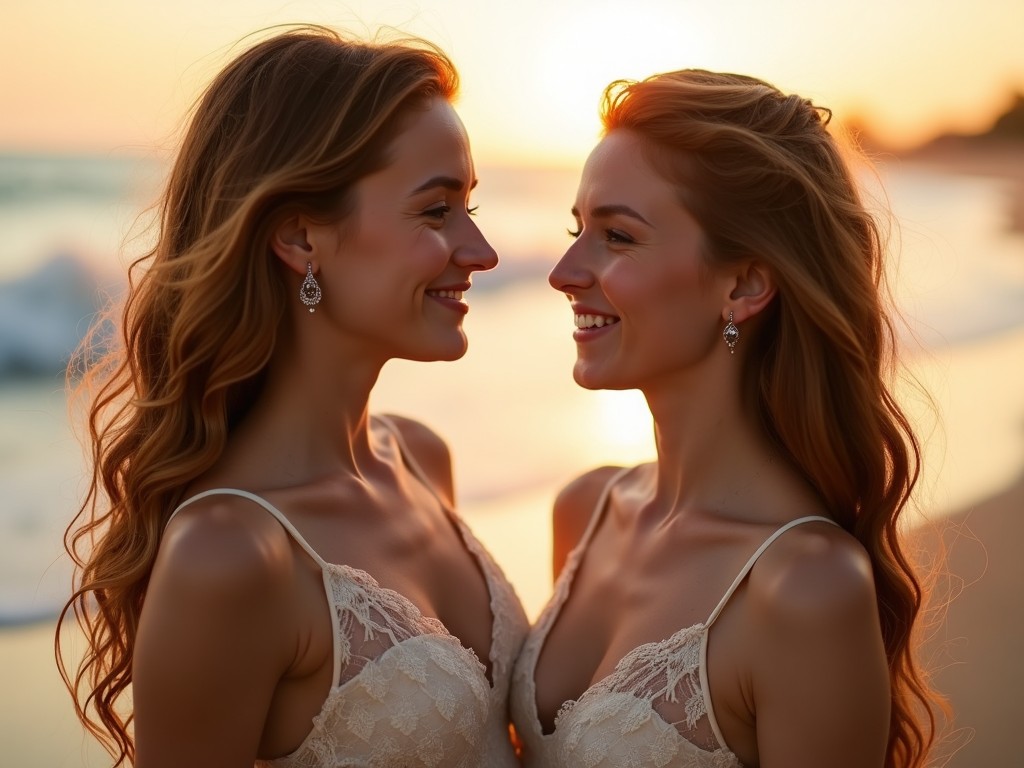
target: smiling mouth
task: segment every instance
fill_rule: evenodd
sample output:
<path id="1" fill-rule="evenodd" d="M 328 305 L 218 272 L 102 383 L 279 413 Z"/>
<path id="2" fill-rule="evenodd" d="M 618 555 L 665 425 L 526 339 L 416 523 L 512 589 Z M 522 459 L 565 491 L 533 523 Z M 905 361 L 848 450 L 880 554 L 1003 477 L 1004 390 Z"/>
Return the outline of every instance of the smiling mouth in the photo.
<path id="1" fill-rule="evenodd" d="M 618 323 L 621 318 L 614 316 L 596 314 L 574 314 L 574 321 L 577 329 L 585 329 L 599 328 Z"/>
<path id="2" fill-rule="evenodd" d="M 425 294 L 432 296 L 443 298 L 452 299 L 459 301 L 461 301 L 465 292 L 461 290 L 427 290 Z"/>

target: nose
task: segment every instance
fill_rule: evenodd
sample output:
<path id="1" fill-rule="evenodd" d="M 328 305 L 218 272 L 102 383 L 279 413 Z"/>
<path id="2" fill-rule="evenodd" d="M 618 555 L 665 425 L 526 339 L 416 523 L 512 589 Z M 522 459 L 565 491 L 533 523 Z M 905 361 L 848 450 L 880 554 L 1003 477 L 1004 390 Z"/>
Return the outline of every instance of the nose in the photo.
<path id="1" fill-rule="evenodd" d="M 452 257 L 454 262 L 459 266 L 474 271 L 485 271 L 493 269 L 498 263 L 498 255 L 474 222 L 471 219 L 468 223 L 469 232 L 465 240 L 456 247 Z"/>
<path id="2" fill-rule="evenodd" d="M 582 245 L 580 240 L 576 240 L 566 251 L 553 268 L 548 276 L 548 282 L 555 289 L 570 294 L 577 290 L 592 286 L 594 281 L 593 274 L 586 265 L 582 257 Z"/>

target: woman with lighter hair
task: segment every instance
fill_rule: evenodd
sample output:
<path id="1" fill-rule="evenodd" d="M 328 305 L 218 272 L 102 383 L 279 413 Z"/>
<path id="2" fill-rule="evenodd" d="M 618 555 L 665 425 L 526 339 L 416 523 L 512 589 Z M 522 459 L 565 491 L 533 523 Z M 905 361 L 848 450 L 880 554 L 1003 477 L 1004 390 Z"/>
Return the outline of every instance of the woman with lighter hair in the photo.
<path id="1" fill-rule="evenodd" d="M 107 743 L 118 765 L 230 768 L 274 767 L 516 765 L 505 708 L 511 667 L 527 627 L 522 607 L 500 570 L 455 513 L 450 457 L 442 439 L 410 419 L 369 414 L 367 398 L 388 359 L 456 360 L 467 350 L 462 324 L 472 273 L 493 268 L 498 259 L 470 216 L 469 195 L 477 180 L 465 130 L 452 108 L 458 74 L 442 52 L 419 40 L 364 44 L 317 27 L 278 33 L 243 52 L 215 78 L 195 110 L 163 199 L 160 238 L 135 268 L 124 314 L 120 347 L 90 370 L 86 383 L 98 385 L 90 413 L 93 481 L 68 545 L 80 566 L 77 590 L 69 603 L 86 632 L 88 650 L 76 674 L 62 669 L 84 723 Z M 131 687 L 133 708 L 127 716 L 116 705 Z"/>

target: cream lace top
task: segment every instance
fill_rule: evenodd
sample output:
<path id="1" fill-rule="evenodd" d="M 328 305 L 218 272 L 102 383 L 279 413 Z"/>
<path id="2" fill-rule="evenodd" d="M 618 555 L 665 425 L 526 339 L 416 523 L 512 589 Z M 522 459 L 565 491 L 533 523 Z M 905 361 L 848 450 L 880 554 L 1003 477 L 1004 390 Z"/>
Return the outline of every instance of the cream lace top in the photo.
<path id="1" fill-rule="evenodd" d="M 665 640 L 638 646 L 621 659 L 611 674 L 589 687 L 578 700 L 565 702 L 558 713 L 553 733 L 544 734 L 537 714 L 535 670 L 544 642 L 569 594 L 572 581 L 607 504 L 611 488 L 628 469 L 615 474 L 604 489 L 584 536 L 569 556 L 555 587 L 554 594 L 525 642 L 514 672 L 511 705 L 513 721 L 524 748 L 524 765 L 533 768 L 657 767 L 662 768 L 743 768 L 737 757 L 729 750 L 719 728 L 710 699 L 707 672 L 708 633 L 715 620 L 762 553 L 782 534 L 794 526 L 813 521 L 833 522 L 827 518 L 814 516 L 794 520 L 775 531 L 752 555 L 706 621 L 680 630 Z"/>
<path id="2" fill-rule="evenodd" d="M 290 756 L 255 763 L 260 768 L 422 767 L 443 768 L 518 765 L 509 737 L 507 704 L 512 666 L 529 626 L 516 593 L 492 558 L 449 506 L 437 497 L 460 533 L 467 549 L 478 561 L 488 586 L 493 623 L 490 656 L 493 684 L 489 684 L 484 667 L 473 652 L 462 645 L 437 619 L 424 616 L 411 601 L 394 591 L 381 587 L 369 573 L 342 564 L 328 563 L 317 554 L 282 512 L 260 497 L 244 491 L 225 488 L 203 492 L 182 503 L 178 509 L 208 495 L 225 494 L 248 498 L 273 515 L 310 557 L 321 567 L 334 630 L 333 685 L 306 738 Z M 392 424 L 385 422 L 398 440 L 405 462 L 428 488 L 433 488 Z"/>

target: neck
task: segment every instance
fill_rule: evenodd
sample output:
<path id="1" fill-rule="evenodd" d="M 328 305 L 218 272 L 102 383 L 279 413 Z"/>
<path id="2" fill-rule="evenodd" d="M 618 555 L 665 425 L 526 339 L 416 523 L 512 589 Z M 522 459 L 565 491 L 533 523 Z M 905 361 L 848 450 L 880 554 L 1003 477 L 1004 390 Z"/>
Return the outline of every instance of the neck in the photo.
<path id="1" fill-rule="evenodd" d="M 774 461 L 774 452 L 753 418 L 743 406 L 738 375 L 709 376 L 706 371 L 698 374 L 681 374 L 643 390 L 653 417 L 658 461 L 656 486 L 650 510 L 659 518 L 695 512 L 733 518 L 745 518 L 762 506 L 750 503 Z"/>
<path id="2" fill-rule="evenodd" d="M 261 484 L 286 486 L 297 485 L 340 474 L 367 476 L 377 462 L 371 443 L 368 403 L 370 394 L 385 361 L 350 353 L 326 352 L 323 345 L 309 344 L 307 335 L 293 344 L 281 343 L 269 364 L 265 384 L 256 403 L 232 435 L 229 446 L 233 466 L 249 476 L 259 472 Z"/>

